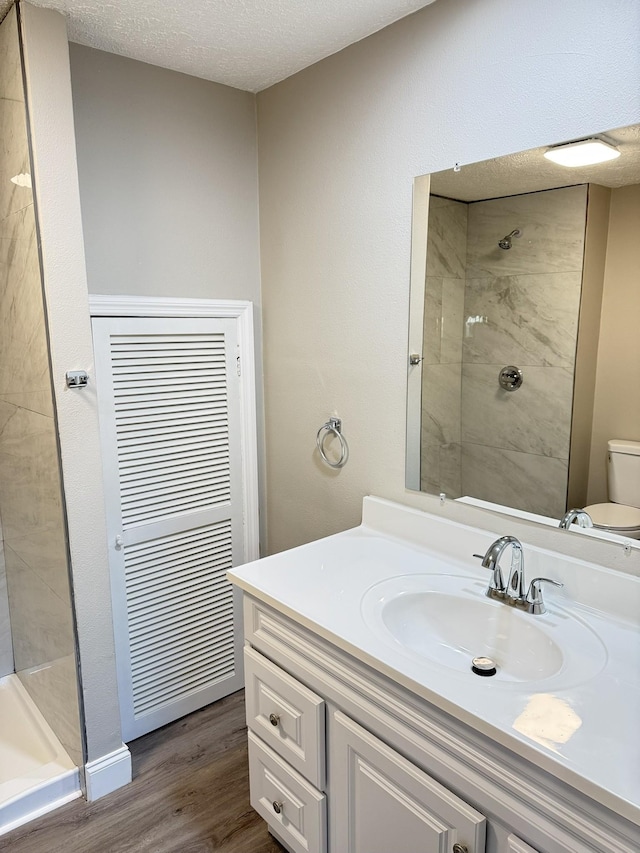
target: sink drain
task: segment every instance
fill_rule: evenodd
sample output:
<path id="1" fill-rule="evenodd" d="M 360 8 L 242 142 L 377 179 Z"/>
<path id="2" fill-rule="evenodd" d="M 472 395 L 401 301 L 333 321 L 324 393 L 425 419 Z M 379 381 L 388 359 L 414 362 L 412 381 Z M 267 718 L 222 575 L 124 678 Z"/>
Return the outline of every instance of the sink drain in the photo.
<path id="1" fill-rule="evenodd" d="M 473 658 L 471 668 L 474 673 L 480 676 L 488 677 L 496 674 L 497 670 L 496 664 L 494 662 L 491 658 L 484 656 L 481 656 Z"/>

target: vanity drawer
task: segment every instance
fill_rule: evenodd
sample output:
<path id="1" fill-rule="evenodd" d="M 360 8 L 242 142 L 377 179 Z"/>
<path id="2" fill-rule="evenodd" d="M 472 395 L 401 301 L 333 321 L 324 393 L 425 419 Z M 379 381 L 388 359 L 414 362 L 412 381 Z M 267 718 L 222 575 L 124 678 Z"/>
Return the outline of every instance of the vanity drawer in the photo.
<path id="1" fill-rule="evenodd" d="M 326 797 L 297 773 L 279 756 L 250 731 L 248 735 L 250 786 L 250 804 L 256 810 L 295 853 L 326 853 Z"/>
<path id="2" fill-rule="evenodd" d="M 253 649 L 245 646 L 245 694 L 247 726 L 254 732 L 317 788 L 323 789 L 325 778 L 325 704 L 323 699 Z"/>

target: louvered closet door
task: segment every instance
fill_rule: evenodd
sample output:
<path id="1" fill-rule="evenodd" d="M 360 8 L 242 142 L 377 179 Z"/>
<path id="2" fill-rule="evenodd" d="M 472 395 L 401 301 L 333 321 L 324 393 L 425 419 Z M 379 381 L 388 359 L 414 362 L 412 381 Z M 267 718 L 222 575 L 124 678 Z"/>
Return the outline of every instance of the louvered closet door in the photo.
<path id="1" fill-rule="evenodd" d="M 242 687 L 239 598 L 225 577 L 226 569 L 243 562 L 242 506 L 236 323 L 234 319 L 118 318 L 93 318 L 96 376 L 105 472 L 119 690 L 124 741 L 137 737 Z"/>

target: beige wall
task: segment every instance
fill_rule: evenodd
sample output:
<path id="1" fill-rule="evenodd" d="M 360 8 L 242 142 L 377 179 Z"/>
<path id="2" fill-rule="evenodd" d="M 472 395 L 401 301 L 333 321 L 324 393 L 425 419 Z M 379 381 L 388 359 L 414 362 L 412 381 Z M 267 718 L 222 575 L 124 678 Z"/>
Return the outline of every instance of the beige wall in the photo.
<path id="1" fill-rule="evenodd" d="M 89 293 L 117 294 L 251 300 L 260 305 L 258 222 L 256 108 L 253 94 L 73 43 L 69 44 L 78 166 Z"/>
<path id="2" fill-rule="evenodd" d="M 372 493 L 439 511 L 436 500 L 405 491 L 405 422 L 412 183 L 414 176 L 515 151 L 637 122 L 640 111 L 640 6 L 636 3 L 524 0 L 515 6 L 508 0 L 450 0 L 434 4 L 258 95 L 259 164 L 268 464 L 269 550 L 275 551 L 358 524 L 363 494 Z M 339 413 L 352 452 L 348 465 L 337 473 L 321 465 L 315 451 L 315 432 L 333 410 Z M 471 518 L 460 506 L 447 506 L 445 514 Z M 568 541 L 549 534 L 542 541 Z M 499 518 L 486 523 L 505 525 Z"/>
<path id="3" fill-rule="evenodd" d="M 567 509 L 587 506 L 587 500 L 598 349 L 608 230 L 611 189 L 591 184 L 588 190 L 587 216 L 585 232 L 585 244 L 575 369 L 567 502 Z"/>
<path id="4" fill-rule="evenodd" d="M 607 501 L 606 470 L 607 441 L 612 438 L 640 441 L 640 192 L 640 185 L 612 189 L 600 331 L 593 420 L 588 496 L 588 503 Z"/>
<path id="5" fill-rule="evenodd" d="M 89 293 L 246 300 L 254 304 L 255 349 L 262 541 L 266 514 L 263 482 L 264 444 L 257 157 L 256 102 L 253 94 L 73 43 L 69 45 L 79 181 Z"/>

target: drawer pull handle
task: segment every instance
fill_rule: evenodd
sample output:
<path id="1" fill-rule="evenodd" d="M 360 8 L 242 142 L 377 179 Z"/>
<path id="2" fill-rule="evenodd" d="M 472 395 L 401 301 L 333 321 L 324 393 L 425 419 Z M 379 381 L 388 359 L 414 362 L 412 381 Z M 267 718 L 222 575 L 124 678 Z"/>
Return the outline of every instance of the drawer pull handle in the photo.
<path id="1" fill-rule="evenodd" d="M 454 844 L 452 849 L 452 853 L 469 853 L 468 848 L 466 845 L 458 843 Z"/>
<path id="2" fill-rule="evenodd" d="M 269 720 L 271 724 L 271 725 L 275 727 L 279 725 L 280 721 L 280 717 L 278 714 L 272 713 L 269 716 Z"/>
<path id="3" fill-rule="evenodd" d="M 279 815 L 280 814 L 282 813 L 283 809 L 283 802 L 273 801 L 272 805 L 275 813 Z"/>

